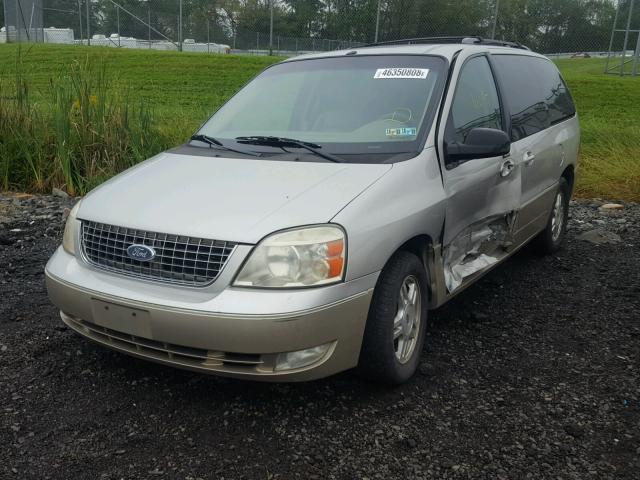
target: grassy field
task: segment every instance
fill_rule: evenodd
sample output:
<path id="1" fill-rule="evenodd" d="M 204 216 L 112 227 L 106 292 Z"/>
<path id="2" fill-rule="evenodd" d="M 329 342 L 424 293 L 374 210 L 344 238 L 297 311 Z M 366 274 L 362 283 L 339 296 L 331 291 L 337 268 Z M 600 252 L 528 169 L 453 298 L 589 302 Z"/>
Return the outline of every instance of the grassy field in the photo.
<path id="1" fill-rule="evenodd" d="M 51 45 L 22 46 L 23 69 L 32 89 L 31 95 L 36 102 L 45 102 L 49 97 L 48 92 L 52 78 L 65 73 L 73 62 L 84 62 L 88 59 L 94 65 L 105 64 L 111 89 L 127 93 L 130 103 L 142 102 L 153 111 L 154 118 L 158 126 L 177 141 L 183 141 L 227 99 L 261 70 L 280 59 L 276 57 L 221 55 L 207 55 L 199 53 L 187 53 L 93 47 L 74 47 Z M 13 83 L 16 67 L 16 61 L 19 45 L 0 45 L 0 85 Z"/>
<path id="2" fill-rule="evenodd" d="M 603 74 L 605 59 L 567 59 L 556 61 L 572 92 L 580 116 L 582 133 L 581 152 L 581 160 L 578 179 L 578 194 L 587 197 L 600 197 L 614 199 L 640 200 L 640 77 L 623 77 Z"/>
<path id="3" fill-rule="evenodd" d="M 109 163 L 114 156 L 108 144 L 95 146 L 103 140 L 95 136 L 86 138 L 72 131 L 94 130 L 95 116 L 79 122 L 78 115 L 71 112 L 69 142 L 76 146 L 67 156 L 81 156 L 88 149 L 90 154 L 75 180 L 64 174 L 65 163 L 44 173 L 38 181 L 19 181 L 9 174 L 19 167 L 0 156 L 0 188 L 2 188 L 2 167 L 5 171 L 4 188 L 45 190 L 56 184 L 76 183 L 76 191 L 81 192 L 127 165 L 127 155 L 136 161 L 170 145 L 181 143 L 223 102 L 253 76 L 278 58 L 221 55 L 45 45 L 22 46 L 20 63 L 16 62 L 19 47 L 15 45 L 0 45 L 0 135 L 8 135 L 16 121 L 5 113 L 3 130 L 2 105 L 19 95 L 28 94 L 30 109 L 22 118 L 32 131 L 51 129 L 56 120 L 46 116 L 54 99 L 52 93 L 67 84 L 68 94 L 79 102 L 81 111 L 93 112 L 104 101 L 104 109 L 112 115 L 102 128 L 112 139 L 127 135 L 127 140 L 118 146 L 118 161 Z M 603 75 L 604 63 L 603 59 L 573 59 L 557 61 L 573 93 L 581 119 L 582 129 L 581 165 L 579 171 L 577 195 L 615 199 L 640 200 L 640 79 Z M 54 135 L 47 138 L 51 148 L 45 148 L 38 159 L 25 159 L 36 167 L 25 170 L 27 174 L 39 165 L 54 161 L 61 145 Z M 40 125 L 32 125 L 34 116 L 42 116 Z M 16 82 L 24 85 L 23 91 L 16 92 Z M 11 152 L 5 144 L 5 151 L 0 151 L 5 157 Z M 137 123 L 145 123 L 144 128 L 138 131 Z M 76 85 L 83 82 L 87 85 L 82 90 Z M 121 130 L 113 130 L 113 124 L 121 125 Z M 103 79 L 93 81 L 103 71 Z M 74 157 L 66 162 L 73 167 Z M 144 143 L 133 137 L 147 138 Z"/>

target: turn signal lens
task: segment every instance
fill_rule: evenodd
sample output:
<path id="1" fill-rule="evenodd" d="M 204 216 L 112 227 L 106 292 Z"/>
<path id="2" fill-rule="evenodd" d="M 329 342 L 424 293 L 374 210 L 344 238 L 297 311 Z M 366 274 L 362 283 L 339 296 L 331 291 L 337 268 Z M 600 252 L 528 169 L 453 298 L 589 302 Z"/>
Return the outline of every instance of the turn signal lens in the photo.
<path id="1" fill-rule="evenodd" d="M 255 247 L 234 283 L 235 286 L 272 288 L 288 288 L 318 286 L 342 281 L 345 269 L 346 243 L 344 231 L 338 226 L 326 225 L 279 232 L 268 237 Z"/>

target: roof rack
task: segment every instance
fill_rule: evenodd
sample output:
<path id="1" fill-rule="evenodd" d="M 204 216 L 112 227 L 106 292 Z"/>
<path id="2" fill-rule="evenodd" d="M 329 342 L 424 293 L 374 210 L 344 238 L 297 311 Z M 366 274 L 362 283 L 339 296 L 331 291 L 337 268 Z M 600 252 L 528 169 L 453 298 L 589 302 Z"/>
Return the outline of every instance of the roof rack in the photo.
<path id="1" fill-rule="evenodd" d="M 465 44 L 482 45 L 501 46 L 521 49 L 526 50 L 530 50 L 528 47 L 517 42 L 506 41 L 493 39 L 486 39 L 480 36 L 442 36 L 440 37 L 428 37 L 394 40 L 374 43 L 363 45 L 367 47 L 376 46 L 407 45 L 416 44 Z"/>

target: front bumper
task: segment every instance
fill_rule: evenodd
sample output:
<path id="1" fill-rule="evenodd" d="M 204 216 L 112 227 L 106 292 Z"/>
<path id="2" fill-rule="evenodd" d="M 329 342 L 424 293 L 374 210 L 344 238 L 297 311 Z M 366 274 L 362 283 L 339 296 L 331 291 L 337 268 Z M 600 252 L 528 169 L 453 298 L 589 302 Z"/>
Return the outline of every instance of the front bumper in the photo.
<path id="1" fill-rule="evenodd" d="M 268 298 L 265 307 L 270 313 L 221 313 L 202 309 L 202 303 L 186 304 L 148 302 L 143 300 L 110 293 L 109 284 L 120 287 L 117 293 L 124 291 L 121 287 L 135 281 L 96 271 L 82 265 L 72 256 L 59 249 L 47 266 L 46 279 L 50 299 L 61 311 L 62 320 L 72 329 L 95 342 L 137 357 L 195 371 L 259 380 L 282 381 L 305 381 L 324 377 L 357 366 L 362 339 L 375 279 L 359 282 L 356 294 L 353 285 L 344 284 L 332 286 L 333 293 L 326 297 L 331 302 L 287 312 L 287 305 L 300 305 L 300 299 L 290 300 L 299 294 L 294 291 L 280 297 L 283 312 L 273 313 L 273 297 L 283 293 L 246 290 L 234 292 L 233 299 L 238 311 L 238 295 L 244 295 L 245 309 L 254 312 L 260 308 L 260 298 Z M 325 355 L 310 365 L 297 369 L 274 371 L 275 359 L 279 353 L 301 350 L 324 344 L 331 344 Z M 335 300 L 336 287 L 344 290 L 346 297 Z M 157 287 L 167 292 L 169 287 Z M 68 277 L 75 270 L 76 276 Z"/>

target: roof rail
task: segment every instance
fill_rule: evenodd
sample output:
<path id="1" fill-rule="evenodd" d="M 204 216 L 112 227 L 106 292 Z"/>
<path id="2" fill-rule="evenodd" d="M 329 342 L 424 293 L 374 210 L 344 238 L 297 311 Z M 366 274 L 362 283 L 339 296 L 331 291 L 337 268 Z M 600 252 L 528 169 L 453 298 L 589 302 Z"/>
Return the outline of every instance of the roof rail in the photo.
<path id="1" fill-rule="evenodd" d="M 442 36 L 440 37 L 427 37 L 403 39 L 379 42 L 365 45 L 364 47 L 420 44 L 467 44 L 484 45 L 501 46 L 521 49 L 526 50 L 530 50 L 529 48 L 517 42 L 506 41 L 493 39 L 486 39 L 480 36 Z"/>

